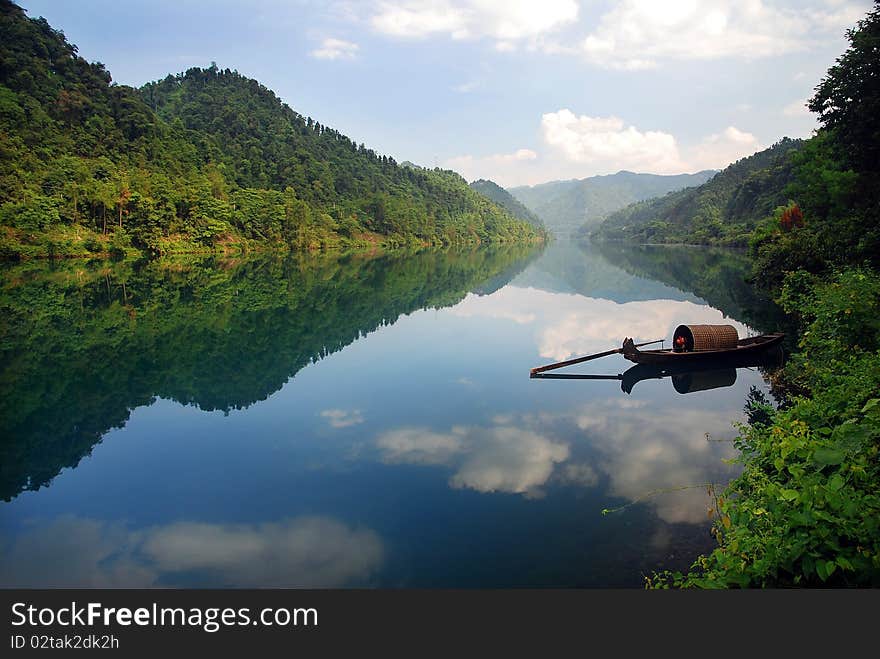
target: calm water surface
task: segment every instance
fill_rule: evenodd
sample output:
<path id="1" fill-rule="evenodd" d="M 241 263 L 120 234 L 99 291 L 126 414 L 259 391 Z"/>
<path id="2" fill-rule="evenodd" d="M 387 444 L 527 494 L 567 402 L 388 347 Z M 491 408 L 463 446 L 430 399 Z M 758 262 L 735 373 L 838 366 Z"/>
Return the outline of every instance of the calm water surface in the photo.
<path id="1" fill-rule="evenodd" d="M 7 586 L 226 586 L 417 587 L 638 586 L 654 568 L 682 568 L 711 547 L 705 482 L 725 483 L 735 472 L 731 442 L 750 387 L 767 388 L 758 370 L 742 369 L 682 395 L 669 379 L 640 381 L 627 395 L 616 380 L 529 380 L 529 367 L 618 346 L 624 335 L 646 340 L 668 338 L 677 323 L 732 322 L 744 336 L 776 313 L 740 283 L 744 264 L 733 255 L 696 250 L 589 248 L 555 243 L 542 252 L 520 248 L 367 256 L 237 260 L 175 260 L 141 264 L 27 264 L 0 269 L 0 435 L 0 584 Z M 616 375 L 632 365 L 616 355 L 568 370 Z"/>

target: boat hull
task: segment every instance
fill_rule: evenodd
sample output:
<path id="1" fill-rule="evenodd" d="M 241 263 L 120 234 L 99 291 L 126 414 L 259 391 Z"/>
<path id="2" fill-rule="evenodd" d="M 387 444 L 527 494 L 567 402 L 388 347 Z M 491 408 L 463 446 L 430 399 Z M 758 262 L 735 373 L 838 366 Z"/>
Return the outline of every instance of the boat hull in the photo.
<path id="1" fill-rule="evenodd" d="M 676 352 L 671 349 L 641 351 L 634 347 L 631 340 L 625 341 L 622 351 L 625 358 L 637 364 L 646 364 L 660 366 L 679 366 L 684 367 L 709 362 L 733 366 L 751 359 L 779 345 L 784 338 L 784 334 L 767 334 L 754 337 L 740 339 L 736 347 L 722 350 L 710 350 L 683 352 Z"/>

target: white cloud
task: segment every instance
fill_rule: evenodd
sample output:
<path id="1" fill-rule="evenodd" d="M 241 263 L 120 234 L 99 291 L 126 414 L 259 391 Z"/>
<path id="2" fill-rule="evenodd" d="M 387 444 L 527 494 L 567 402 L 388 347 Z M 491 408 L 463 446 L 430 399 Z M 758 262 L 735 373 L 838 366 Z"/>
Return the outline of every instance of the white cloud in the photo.
<path id="1" fill-rule="evenodd" d="M 448 486 L 486 493 L 515 493 L 531 498 L 543 496 L 543 486 L 553 483 L 591 489 L 607 481 L 607 496 L 650 505 L 661 519 L 670 523 L 706 523 L 707 495 L 705 487 L 689 487 L 710 482 L 725 483 L 737 470 L 722 461 L 736 454 L 729 442 L 706 442 L 706 432 L 717 438 L 734 435 L 728 419 L 738 413 L 737 408 L 720 415 L 717 408 L 667 406 L 662 402 L 614 398 L 592 401 L 577 409 L 560 414 L 508 415 L 495 420 L 501 425 L 457 427 L 445 433 L 417 427 L 391 431 L 380 436 L 376 443 L 384 462 L 448 467 L 453 470 Z M 589 460 L 578 456 L 578 449 L 589 447 Z"/>
<path id="2" fill-rule="evenodd" d="M 734 434 L 727 416 L 712 410 L 676 406 L 672 408 L 654 405 L 639 409 L 629 409 L 626 414 L 608 414 L 607 409 L 614 402 L 597 400 L 586 405 L 575 415 L 575 422 L 588 436 L 587 440 L 596 453 L 594 468 L 608 477 L 610 495 L 621 497 L 631 502 L 644 501 L 653 507 L 660 518 L 670 523 L 699 523 L 707 521 L 706 512 L 710 501 L 705 488 L 699 485 L 710 482 L 725 484 L 738 469 L 724 464 L 723 459 L 734 457 L 735 449 L 727 442 L 706 442 L 705 435 L 708 431 L 712 436 L 729 437 Z M 584 486 L 593 486 L 589 479 Z"/>
<path id="3" fill-rule="evenodd" d="M 617 117 L 593 117 L 575 114 L 567 109 L 542 115 L 541 127 L 544 141 L 554 157 L 542 157 L 532 149 L 520 149 L 512 153 L 483 156 L 464 155 L 447 159 L 443 165 L 458 172 L 468 180 L 488 178 L 504 186 L 531 184 L 552 178 L 551 170 L 573 172 L 568 177 L 579 178 L 623 170 L 659 174 L 674 174 L 710 169 L 720 169 L 763 148 L 755 135 L 731 126 L 716 134 L 710 135 L 694 146 L 680 147 L 674 135 L 663 131 L 641 130 Z"/>
<path id="4" fill-rule="evenodd" d="M 539 495 L 539 487 L 549 479 L 556 463 L 565 461 L 570 453 L 566 444 L 551 440 L 533 431 L 507 425 L 497 425 L 488 428 L 478 427 L 455 427 L 445 434 L 424 428 L 406 428 L 389 431 L 379 436 L 376 443 L 384 462 L 404 464 L 453 466 L 456 470 L 449 480 L 450 487 L 473 489 L 480 492 L 505 492 L 535 496 Z"/>
<path id="5" fill-rule="evenodd" d="M 511 153 L 495 154 L 479 157 L 471 155 L 455 156 L 444 161 L 444 166 L 459 172 L 466 180 L 475 180 L 481 178 L 488 178 L 502 185 L 511 185 L 522 177 L 522 171 L 539 170 L 538 154 L 531 149 L 521 148 Z"/>
<path id="6" fill-rule="evenodd" d="M 712 168 L 721 168 L 759 150 L 763 147 L 754 135 L 730 126 L 719 133 L 708 136 L 695 146 L 682 149 L 673 135 L 662 131 L 642 131 L 617 117 L 592 117 L 585 115 L 576 115 L 568 109 L 542 115 L 542 129 L 545 143 L 571 162 L 583 165 L 584 175 L 609 173 L 622 169 L 659 174 L 674 174 Z"/>
<path id="7" fill-rule="evenodd" d="M 817 30 L 822 30 L 829 33 L 838 33 L 847 28 L 854 26 L 858 20 L 862 19 L 871 6 L 871 2 L 854 2 L 846 0 L 824 0 L 825 9 L 806 9 L 805 13 L 808 19 Z"/>
<path id="8" fill-rule="evenodd" d="M 469 93 L 479 88 L 480 84 L 475 81 L 469 81 L 452 87 L 452 90 L 458 93 Z"/>
<path id="9" fill-rule="evenodd" d="M 595 487 L 599 482 L 599 476 L 591 465 L 584 463 L 572 463 L 564 466 L 561 471 L 560 480 L 565 483 L 587 488 Z"/>
<path id="10" fill-rule="evenodd" d="M 355 43 L 340 39 L 334 38 L 326 38 L 322 42 L 320 47 L 310 52 L 311 56 L 318 59 L 333 60 L 346 59 L 350 60 L 355 58 L 359 49 L 359 45 Z"/>
<path id="11" fill-rule="evenodd" d="M 673 2 L 658 2 L 654 0 L 623 0 L 601 16 L 596 27 L 582 40 L 581 49 L 587 60 L 602 67 L 629 70 L 652 68 L 667 60 L 709 60 L 729 57 L 750 59 L 775 56 L 807 50 L 823 35 L 835 34 L 845 27 L 853 24 L 865 11 L 864 4 L 857 2 L 835 3 L 833 7 L 813 7 L 785 8 L 772 6 L 762 0 L 677 0 Z"/>
<path id="12" fill-rule="evenodd" d="M 472 439 L 472 450 L 450 480 L 451 487 L 473 489 L 479 492 L 504 492 L 537 495 L 537 489 L 548 480 L 556 463 L 566 461 L 569 456 L 569 447 L 565 444 L 553 441 L 535 432 L 515 427 L 494 427 L 485 432 L 478 432 Z"/>
<path id="13" fill-rule="evenodd" d="M 790 117 L 801 117 L 810 116 L 810 112 L 806 105 L 807 103 L 807 99 L 799 99 L 785 106 L 782 111 L 785 116 Z"/>
<path id="14" fill-rule="evenodd" d="M 627 126 L 623 120 L 617 117 L 592 117 L 585 115 L 576 115 L 568 109 L 562 109 L 556 112 L 547 113 L 542 116 L 541 127 L 545 143 L 570 161 L 585 165 L 585 170 L 604 171 L 627 169 L 657 173 L 677 173 L 682 171 L 683 165 L 675 138 L 671 134 L 660 131 L 642 131 L 631 125 Z"/>
<path id="15" fill-rule="evenodd" d="M 451 309 L 449 313 L 455 316 L 465 318 L 477 316 L 497 319 L 510 320 L 520 325 L 532 324 L 536 319 L 536 315 L 532 312 L 522 311 L 512 307 L 500 307 L 492 304 L 482 305 L 481 297 L 470 292 L 462 302 Z M 495 299 L 492 295 L 487 300 Z"/>
<path id="16" fill-rule="evenodd" d="M 578 15 L 578 3 L 573 0 L 544 0 L 540 3 L 533 0 L 472 0 L 468 2 L 460 0 L 406 0 L 380 3 L 370 19 L 371 26 L 379 32 L 393 37 L 417 39 L 438 35 L 442 35 L 457 39 L 471 39 L 488 38 L 496 41 L 495 48 L 500 51 L 513 50 L 517 41 L 533 39 L 556 30 L 560 27 L 576 20 Z"/>
<path id="17" fill-rule="evenodd" d="M 765 148 L 753 134 L 742 131 L 733 126 L 729 126 L 720 133 L 711 135 L 703 139 L 700 143 L 686 151 L 686 168 L 690 171 L 694 171 L 706 169 L 721 169 L 741 158 L 751 155 Z"/>
<path id="18" fill-rule="evenodd" d="M 463 452 L 465 448 L 466 430 L 455 427 L 448 433 L 439 433 L 421 428 L 405 428 L 393 430 L 382 434 L 376 441 L 377 446 L 383 454 L 383 461 L 393 464 L 401 463 L 406 464 L 431 465 L 448 464 L 453 457 Z"/>
<path id="19" fill-rule="evenodd" d="M 486 156 L 462 155 L 445 160 L 443 165 L 458 172 L 468 180 L 487 178 L 507 187 L 525 184 L 529 185 L 554 178 L 580 178 L 623 170 L 659 174 L 676 174 L 707 169 L 721 169 L 741 158 L 750 155 L 764 148 L 755 135 L 732 125 L 691 145 L 682 145 L 671 133 L 660 130 L 643 130 L 616 116 L 598 117 L 577 114 L 566 108 L 542 114 L 541 131 L 546 149 L 543 153 L 523 148 L 511 153 L 494 154 Z"/>
<path id="20" fill-rule="evenodd" d="M 255 525 L 226 525 L 186 522 L 178 523 L 152 530 L 141 548 L 145 555 L 167 572 L 201 571 L 220 574 L 225 581 L 238 585 L 255 587 L 282 586 L 312 587 L 340 585 L 369 574 L 380 563 L 383 552 L 381 540 L 372 530 L 352 529 L 333 519 L 320 517 L 305 517 L 278 523 L 267 523 Z"/>
<path id="21" fill-rule="evenodd" d="M 332 428 L 344 428 L 363 423 L 364 418 L 360 410 L 327 409 L 321 412 L 320 416 L 327 419 Z"/>
<path id="22" fill-rule="evenodd" d="M 719 311 L 708 306 L 687 301 L 667 300 L 634 301 L 621 304 L 607 299 L 586 297 L 582 295 L 550 292 L 531 288 L 524 289 L 509 286 L 481 298 L 469 295 L 449 312 L 463 317 L 474 316 L 508 319 L 519 324 L 521 317 L 528 317 L 534 328 L 534 338 L 538 352 L 542 358 L 558 361 L 574 356 L 598 352 L 619 345 L 626 335 L 643 341 L 670 338 L 674 329 L 685 317 L 689 322 L 711 324 L 728 323 L 734 325 L 741 336 L 748 335 L 748 328 L 742 324 L 726 317 Z"/>
<path id="23" fill-rule="evenodd" d="M 147 587 L 185 585 L 179 575 L 194 576 L 202 583 L 223 587 L 337 587 L 365 583 L 380 566 L 384 557 L 384 548 L 380 537 L 371 529 L 351 528 L 329 517 L 303 517 L 259 524 L 216 524 L 197 522 L 184 522 L 132 530 L 122 524 L 63 515 L 47 524 L 35 525 L 8 539 L 0 567 L 0 583 L 5 587 Z"/>

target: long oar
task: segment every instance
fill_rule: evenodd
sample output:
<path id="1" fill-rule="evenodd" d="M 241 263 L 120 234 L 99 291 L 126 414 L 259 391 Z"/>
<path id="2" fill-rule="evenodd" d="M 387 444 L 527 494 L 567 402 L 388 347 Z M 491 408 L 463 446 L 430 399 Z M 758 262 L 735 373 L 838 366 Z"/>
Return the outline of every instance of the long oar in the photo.
<path id="1" fill-rule="evenodd" d="M 592 360 L 598 358 L 618 354 L 623 352 L 623 347 L 611 350 L 573 359 L 550 364 L 543 366 L 532 368 L 529 375 L 533 376 L 543 372 L 560 368 Z M 638 344 L 634 347 L 640 347 L 657 343 L 660 343 L 664 340 L 656 340 Z"/>
<path id="2" fill-rule="evenodd" d="M 572 379 L 595 380 L 622 380 L 623 374 L 611 375 L 576 374 L 561 374 L 553 373 L 549 374 L 539 373 L 532 373 L 530 377 L 534 378 L 553 379 Z"/>

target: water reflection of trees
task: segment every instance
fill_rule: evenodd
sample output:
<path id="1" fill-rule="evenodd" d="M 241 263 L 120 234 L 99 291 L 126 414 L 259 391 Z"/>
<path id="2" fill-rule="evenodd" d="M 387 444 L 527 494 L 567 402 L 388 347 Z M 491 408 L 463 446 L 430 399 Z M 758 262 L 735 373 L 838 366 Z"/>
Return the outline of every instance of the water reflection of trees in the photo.
<path id="1" fill-rule="evenodd" d="M 625 269 L 602 255 L 596 246 L 584 243 L 557 242 L 550 245 L 527 273 L 517 279 L 515 283 L 520 286 L 537 288 L 552 292 L 575 293 L 586 297 L 606 299 L 619 303 L 665 299 L 696 302 L 698 298 L 687 288 L 671 286 L 666 282 Z"/>
<path id="2" fill-rule="evenodd" d="M 489 279 L 515 276 L 535 254 L 534 248 L 511 246 L 491 249 L 427 251 L 415 254 L 308 256 L 240 260 L 182 259 L 144 263 L 35 263 L 3 268 L 0 302 L 0 496 L 7 501 L 23 490 L 43 487 L 64 467 L 74 466 L 110 428 L 124 426 L 132 409 L 161 397 L 213 411 L 246 407 L 271 395 L 303 367 L 345 347 L 354 340 L 415 310 L 451 306 Z"/>
<path id="3" fill-rule="evenodd" d="M 618 243 L 603 243 L 592 246 L 613 264 L 632 274 L 661 281 L 680 290 L 693 293 L 729 317 L 734 318 L 762 332 L 786 331 L 789 321 L 782 310 L 765 294 L 757 290 L 746 281 L 752 268 L 745 254 L 726 249 L 685 246 L 635 246 Z"/>

